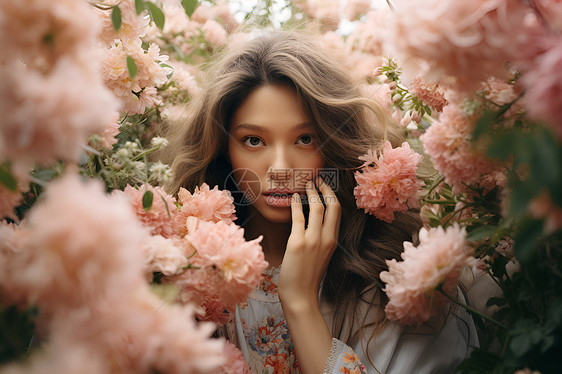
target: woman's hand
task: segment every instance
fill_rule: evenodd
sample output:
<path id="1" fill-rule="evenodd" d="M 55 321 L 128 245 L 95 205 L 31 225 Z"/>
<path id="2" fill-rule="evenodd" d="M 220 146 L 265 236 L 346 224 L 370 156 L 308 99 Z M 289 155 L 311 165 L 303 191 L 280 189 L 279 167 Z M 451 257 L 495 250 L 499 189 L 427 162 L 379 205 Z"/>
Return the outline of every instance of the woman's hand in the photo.
<path id="1" fill-rule="evenodd" d="M 310 307 L 310 303 L 318 305 L 318 295 L 320 284 L 332 256 L 337 246 L 341 215 L 341 207 L 333 190 L 320 177 L 316 177 L 317 186 L 324 197 L 325 209 L 312 180 L 307 183 L 306 188 L 310 210 L 308 222 L 308 227 L 305 228 L 305 219 L 299 194 L 294 194 L 291 202 L 292 220 L 292 230 L 288 240 L 286 250 L 282 264 L 279 282 L 279 296 L 284 307 L 299 308 Z"/>
<path id="2" fill-rule="evenodd" d="M 317 178 L 317 184 L 326 204 L 325 208 L 312 181 L 308 182 L 306 188 L 310 209 L 308 224 L 306 229 L 302 206 L 298 194 L 294 195 L 291 203 L 292 217 L 292 229 L 287 245 L 280 272 L 278 293 L 283 309 L 300 368 L 304 374 L 315 374 L 323 372 L 332 346 L 332 336 L 321 313 L 318 297 L 319 286 L 338 242 L 338 237 L 341 218 L 341 208 L 335 194 L 331 189 L 321 178 Z"/>

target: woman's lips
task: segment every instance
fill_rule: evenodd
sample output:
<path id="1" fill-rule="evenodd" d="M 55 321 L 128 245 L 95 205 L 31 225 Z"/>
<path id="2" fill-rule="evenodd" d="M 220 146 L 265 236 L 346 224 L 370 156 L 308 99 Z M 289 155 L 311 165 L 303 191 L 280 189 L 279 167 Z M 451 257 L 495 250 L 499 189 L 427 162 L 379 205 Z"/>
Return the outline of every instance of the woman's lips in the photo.
<path id="1" fill-rule="evenodd" d="M 289 189 L 272 189 L 262 193 L 265 197 L 266 203 L 271 206 L 278 207 L 289 207 L 291 204 L 292 195 L 294 194 L 294 191 Z"/>

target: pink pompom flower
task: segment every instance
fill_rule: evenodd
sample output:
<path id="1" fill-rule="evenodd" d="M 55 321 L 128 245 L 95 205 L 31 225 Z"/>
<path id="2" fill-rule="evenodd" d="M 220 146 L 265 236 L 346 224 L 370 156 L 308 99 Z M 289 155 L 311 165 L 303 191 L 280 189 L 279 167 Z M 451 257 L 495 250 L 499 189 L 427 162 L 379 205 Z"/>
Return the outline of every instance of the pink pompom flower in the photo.
<path id="1" fill-rule="evenodd" d="M 181 205 L 180 214 L 178 218 L 180 225 L 185 226 L 187 217 L 195 217 L 204 221 L 216 222 L 223 221 L 230 224 L 236 220 L 234 202 L 232 195 L 229 190 L 219 190 L 217 185 L 212 189 L 205 183 L 199 187 L 196 187 L 193 194 L 181 187 L 178 193 L 178 199 Z"/>
<path id="2" fill-rule="evenodd" d="M 251 372 L 249 364 L 246 362 L 242 353 L 235 345 L 229 342 L 225 342 L 225 348 L 224 352 L 226 359 L 226 364 L 220 369 L 220 374 L 250 374 Z"/>
<path id="3" fill-rule="evenodd" d="M 190 260 L 191 265 L 197 269 L 191 269 L 185 272 L 178 283 L 184 288 L 195 290 L 200 293 L 217 296 L 219 300 L 228 307 L 244 301 L 255 287 L 263 280 L 263 272 L 269 264 L 264 260 L 264 256 L 260 243 L 262 237 L 247 242 L 243 236 L 244 230 L 235 224 L 221 221 L 215 223 L 211 222 L 199 221 L 196 229 L 186 237 L 197 252 Z"/>
<path id="4" fill-rule="evenodd" d="M 468 264 L 471 254 L 466 245 L 466 231 L 456 223 L 445 230 L 441 227 L 428 229 L 422 228 L 419 233 L 420 243 L 417 247 L 408 242 L 404 242 L 404 251 L 401 256 L 403 261 L 399 262 L 394 259 L 386 261 L 389 270 L 380 273 L 380 279 L 387 284 L 384 290 L 388 297 L 389 301 L 385 308 L 386 316 L 392 320 L 396 320 L 408 325 L 414 325 L 422 323 L 438 313 L 448 302 L 447 297 L 436 290 L 439 286 L 445 293 L 452 296 L 456 288 L 461 269 Z"/>
<path id="5" fill-rule="evenodd" d="M 390 142 L 386 141 L 382 152 L 378 155 L 371 149 L 368 154 L 358 158 L 365 161 L 361 171 L 355 172 L 355 178 L 358 184 L 354 189 L 354 193 L 358 207 L 386 222 L 392 222 L 394 218 L 394 212 L 407 210 L 419 206 L 418 197 L 423 182 L 416 177 L 417 166 L 421 156 L 412 150 L 406 141 L 400 147 L 393 149 Z"/>

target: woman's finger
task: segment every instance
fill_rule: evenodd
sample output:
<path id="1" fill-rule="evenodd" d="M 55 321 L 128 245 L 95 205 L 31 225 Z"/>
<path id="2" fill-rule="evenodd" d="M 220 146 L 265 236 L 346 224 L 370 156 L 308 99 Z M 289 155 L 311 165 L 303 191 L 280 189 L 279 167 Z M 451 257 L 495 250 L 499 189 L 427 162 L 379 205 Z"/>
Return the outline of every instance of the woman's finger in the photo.
<path id="1" fill-rule="evenodd" d="M 323 235 L 333 235 L 337 241 L 340 226 L 341 218 L 341 207 L 339 202 L 335 193 L 327 183 L 323 181 L 321 177 L 318 177 L 318 183 L 319 189 L 323 196 L 326 207 L 324 216 Z"/>
<path id="2" fill-rule="evenodd" d="M 307 182 L 306 186 L 306 190 L 310 211 L 309 215 L 307 231 L 311 232 L 316 235 L 320 235 L 322 231 L 324 210 L 324 207 L 321 201 L 313 181 L 312 180 Z"/>
<path id="3" fill-rule="evenodd" d="M 291 235 L 303 235 L 305 230 L 305 220 L 302 206 L 300 196 L 298 193 L 293 193 L 291 200 L 291 206 L 292 224 Z"/>

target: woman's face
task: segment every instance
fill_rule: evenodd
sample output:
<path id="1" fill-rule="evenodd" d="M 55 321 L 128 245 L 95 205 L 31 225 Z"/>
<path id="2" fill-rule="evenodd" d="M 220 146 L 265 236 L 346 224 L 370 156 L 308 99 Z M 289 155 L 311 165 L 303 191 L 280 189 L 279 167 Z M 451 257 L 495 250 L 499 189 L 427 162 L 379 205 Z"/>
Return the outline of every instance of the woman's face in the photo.
<path id="1" fill-rule="evenodd" d="M 247 199 L 263 217 L 272 222 L 287 222 L 291 221 L 290 198 L 295 191 L 304 194 L 306 182 L 314 178 L 323 166 L 323 159 L 313 135 L 313 127 L 298 101 L 296 94 L 292 88 L 280 85 L 264 85 L 252 91 L 234 114 L 230 128 L 229 141 L 229 154 L 232 164 L 234 178 Z"/>

